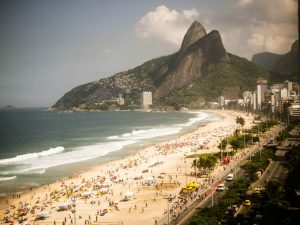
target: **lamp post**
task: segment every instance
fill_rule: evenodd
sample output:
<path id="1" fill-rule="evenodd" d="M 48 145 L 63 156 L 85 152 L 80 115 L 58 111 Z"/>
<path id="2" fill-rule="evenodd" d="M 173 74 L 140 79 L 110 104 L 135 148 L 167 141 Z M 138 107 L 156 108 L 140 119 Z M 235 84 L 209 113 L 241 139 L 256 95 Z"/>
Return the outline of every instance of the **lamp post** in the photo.
<path id="1" fill-rule="evenodd" d="M 184 154 L 185 160 L 184 158 L 185 166 L 185 172 L 186 180 L 186 184 L 185 184 L 187 187 L 187 173 L 186 160 L 186 153 Z"/>
<path id="2" fill-rule="evenodd" d="M 76 225 L 76 197 L 74 196 L 72 196 L 71 199 L 73 203 L 74 211 L 73 210 L 74 216 L 74 225 Z"/>
<path id="3" fill-rule="evenodd" d="M 170 225 L 170 215 L 169 204 L 170 200 L 168 199 L 167 198 L 168 211 L 168 225 Z"/>
<path id="4" fill-rule="evenodd" d="M 212 205 L 213 207 L 214 201 L 213 197 L 215 190 L 216 189 L 213 189 L 211 196 L 212 203 L 211 201 Z"/>
<path id="5" fill-rule="evenodd" d="M 196 182 L 197 184 L 197 157 L 195 160 L 195 168 L 194 166 L 195 170 L 195 174 Z"/>
<path id="6" fill-rule="evenodd" d="M 219 140 L 221 140 L 221 144 L 220 153 L 220 162 L 222 162 L 222 157 L 223 159 L 222 154 L 223 149 L 222 142 L 222 138 Z"/>
<path id="7" fill-rule="evenodd" d="M 167 214 L 168 217 L 168 225 L 170 225 L 170 214 L 169 203 L 173 202 L 172 201 L 172 198 L 170 197 L 165 197 L 163 198 L 167 200 L 167 209 L 168 213 L 167 211 L 168 215 Z"/>

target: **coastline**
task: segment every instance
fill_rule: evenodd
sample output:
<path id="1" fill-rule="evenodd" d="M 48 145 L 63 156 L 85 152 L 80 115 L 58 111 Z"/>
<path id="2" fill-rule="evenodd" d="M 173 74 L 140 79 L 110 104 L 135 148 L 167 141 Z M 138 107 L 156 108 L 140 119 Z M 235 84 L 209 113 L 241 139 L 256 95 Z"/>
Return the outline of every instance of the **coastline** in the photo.
<path id="1" fill-rule="evenodd" d="M 69 211 L 57 212 L 56 210 L 61 202 L 70 202 L 69 198 L 63 194 L 57 201 L 53 201 L 49 196 L 51 192 L 56 191 L 75 184 L 85 184 L 87 187 L 83 189 L 89 190 L 87 183 L 91 184 L 100 176 L 104 176 L 108 178 L 112 176 L 117 177 L 110 188 L 110 194 L 106 194 L 102 196 L 95 195 L 87 200 L 78 198 L 76 201 L 77 216 L 81 217 L 82 221 L 77 217 L 77 223 L 82 225 L 84 220 L 95 221 L 123 221 L 123 224 L 154 224 L 154 220 L 159 220 L 164 214 L 163 208 L 168 207 L 164 196 L 171 194 L 178 194 L 185 181 L 194 181 L 196 178 L 182 176 L 185 172 L 185 167 L 188 174 L 193 171 L 190 166 L 193 159 L 187 159 L 188 168 L 187 169 L 184 162 L 184 154 L 190 154 L 212 152 L 218 151 L 216 146 L 221 138 L 216 134 L 220 132 L 229 135 L 236 128 L 235 121 L 235 117 L 242 115 L 244 118 L 246 115 L 240 112 L 224 111 L 208 111 L 217 113 L 222 116 L 219 121 L 212 121 L 203 126 L 198 126 L 195 130 L 173 137 L 171 140 L 160 143 L 151 143 L 140 150 L 133 155 L 111 161 L 95 167 L 79 175 L 74 175 L 60 181 L 34 189 L 25 192 L 21 194 L 20 198 L 8 198 L 0 200 L 0 212 L 2 212 L 11 205 L 18 206 L 20 201 L 24 204 L 26 201 L 31 206 L 35 204 L 40 208 L 50 212 L 49 217 L 46 219 L 49 223 L 55 220 L 58 222 L 67 219 L 68 223 L 72 222 L 73 214 Z M 142 185 L 143 180 L 135 180 L 133 176 L 142 174 L 144 179 L 148 177 L 154 176 L 157 184 L 161 185 L 161 187 L 149 186 Z M 194 151 L 195 147 L 200 144 L 199 137 L 202 137 L 209 142 L 206 150 L 202 150 Z M 135 198 L 126 202 L 122 202 L 123 196 L 127 191 L 134 193 Z M 103 216 L 98 215 L 99 210 L 112 208 L 110 212 Z M 109 207 L 109 202 L 117 202 L 119 210 Z M 31 221 L 37 214 L 28 214 L 28 221 Z M 157 178 L 163 174 L 161 173 L 165 173 L 162 179 Z M 246 117 L 247 124 L 251 119 Z M 138 217 L 143 213 L 143 218 Z M 148 170 L 145 174 L 141 172 Z M 97 204 L 89 203 L 95 201 Z M 205 181 L 200 180 L 201 184 Z M 135 218 L 139 218 L 137 222 Z"/>

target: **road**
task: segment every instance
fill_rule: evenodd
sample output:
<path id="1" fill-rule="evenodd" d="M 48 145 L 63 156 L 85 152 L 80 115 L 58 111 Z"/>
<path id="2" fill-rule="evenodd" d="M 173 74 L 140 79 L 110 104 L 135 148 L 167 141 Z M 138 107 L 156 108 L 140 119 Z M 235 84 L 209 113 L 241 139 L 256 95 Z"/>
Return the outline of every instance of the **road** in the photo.
<path id="1" fill-rule="evenodd" d="M 212 205 L 212 203 L 216 204 L 219 199 L 224 195 L 225 191 L 221 193 L 218 193 L 215 189 L 217 185 L 218 184 L 213 184 L 215 185 L 208 190 L 207 189 L 208 196 L 201 201 L 197 200 L 193 200 L 187 207 L 183 212 L 181 212 L 179 217 L 176 221 L 172 221 L 171 224 L 184 225 L 192 216 L 197 208 L 203 208 L 208 207 Z M 267 144 L 268 140 L 268 138 L 266 138 L 258 144 L 251 147 L 247 153 L 247 154 L 242 157 L 242 158 L 238 160 L 234 166 L 236 169 L 235 173 L 236 173 L 235 177 L 238 178 L 243 175 L 242 171 L 239 167 L 244 164 L 251 156 L 263 148 L 263 145 Z M 228 173 L 230 173 L 232 167 L 227 167 L 227 169 L 222 172 L 217 176 L 216 180 L 225 180 Z M 279 132 L 282 128 L 280 126 L 273 129 L 270 131 L 266 132 L 266 136 L 268 137 L 272 137 L 274 138 Z M 273 175 L 271 176 L 277 176 L 279 172 L 275 172 L 271 174 Z M 280 166 L 275 164 L 272 167 L 278 168 Z M 198 194 L 202 194 L 204 193 L 200 193 Z M 165 223 L 160 223 L 163 224 Z"/>

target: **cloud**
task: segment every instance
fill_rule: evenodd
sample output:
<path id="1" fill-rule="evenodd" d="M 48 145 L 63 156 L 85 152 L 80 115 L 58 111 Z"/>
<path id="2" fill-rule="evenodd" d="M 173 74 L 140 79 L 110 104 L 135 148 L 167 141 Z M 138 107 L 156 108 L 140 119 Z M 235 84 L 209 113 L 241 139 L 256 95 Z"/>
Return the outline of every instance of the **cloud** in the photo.
<path id="1" fill-rule="evenodd" d="M 199 17 L 199 12 L 195 9 L 188 10 L 184 10 L 181 12 L 175 11 L 177 10 L 172 10 L 165 6 L 162 5 L 157 7 L 154 11 L 149 12 L 140 19 L 136 25 L 135 30 L 138 37 L 151 40 L 156 40 L 165 42 L 175 46 L 179 47 L 182 41 L 183 37 L 191 23 Z"/>
<path id="2" fill-rule="evenodd" d="M 243 6 L 250 4 L 254 3 L 253 2 L 253 0 L 240 0 L 236 3 L 238 3 L 238 5 Z"/>
<path id="3" fill-rule="evenodd" d="M 112 50 L 111 48 L 105 48 L 100 51 L 104 54 L 109 54 L 113 51 Z"/>
<path id="4" fill-rule="evenodd" d="M 268 0 L 234 0 L 236 1 L 231 1 L 222 8 L 219 8 L 214 14 L 209 17 L 211 23 L 221 32 L 225 48 L 230 52 L 250 59 L 256 53 L 266 51 L 282 54 L 287 53 L 295 39 L 298 39 L 297 1 L 293 0 L 272 0 L 272 3 Z"/>
<path id="5" fill-rule="evenodd" d="M 283 54 L 289 51 L 291 46 L 295 39 L 298 39 L 298 2 L 295 0 L 272 0 L 272 3 L 268 0 L 229 0 L 217 5 L 217 8 L 210 9 L 210 11 L 201 11 L 195 8 L 182 10 L 182 11 L 171 9 L 164 5 L 159 6 L 155 9 L 145 14 L 136 24 L 135 29 L 137 36 L 142 39 L 147 41 L 152 46 L 159 46 L 165 49 L 179 50 L 183 37 L 187 30 L 194 20 L 198 20 L 205 28 L 209 33 L 213 28 L 220 31 L 224 45 L 227 51 L 237 55 L 251 59 L 254 54 L 266 51 Z"/>

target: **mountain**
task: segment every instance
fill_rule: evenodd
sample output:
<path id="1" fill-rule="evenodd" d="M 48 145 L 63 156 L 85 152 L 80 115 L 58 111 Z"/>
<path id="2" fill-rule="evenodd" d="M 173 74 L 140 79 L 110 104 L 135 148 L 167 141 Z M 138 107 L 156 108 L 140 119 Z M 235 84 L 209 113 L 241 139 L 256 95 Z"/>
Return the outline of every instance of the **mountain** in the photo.
<path id="1" fill-rule="evenodd" d="M 223 45 L 221 36 L 218 31 L 214 30 L 208 33 L 198 21 L 194 21 L 188 30 L 183 39 L 181 47 L 176 53 L 151 60 L 130 70 L 118 73 L 110 77 L 78 86 L 67 93 L 53 105 L 52 110 L 81 109 L 102 109 L 103 105 L 103 101 L 118 98 L 121 94 L 125 99 L 126 105 L 139 105 L 142 91 L 153 91 L 153 104 L 158 106 L 163 105 L 197 107 L 206 102 L 212 100 L 221 95 L 230 98 L 234 98 L 241 97 L 243 91 L 250 90 L 254 90 L 258 76 L 268 78 L 268 74 L 261 67 L 254 64 L 243 58 L 227 53 Z"/>
<path id="2" fill-rule="evenodd" d="M 274 66 L 272 70 L 276 72 L 278 72 L 282 74 L 293 74 L 298 73 L 299 75 L 299 40 L 297 40 L 292 44 L 291 49 L 288 53 L 287 53 L 279 57 L 279 58 Z"/>
<path id="3" fill-rule="evenodd" d="M 268 70 L 272 70 L 273 69 L 275 65 L 277 60 L 278 60 L 281 55 L 269 52 L 265 52 L 261 53 L 254 54 L 251 60 L 254 63 L 261 66 L 262 67 Z"/>
<path id="4" fill-rule="evenodd" d="M 252 58 L 252 62 L 261 66 L 266 69 L 270 71 L 274 80 L 275 81 L 284 80 L 297 81 L 299 82 L 299 47 L 299 40 L 296 40 L 292 45 L 290 50 L 288 53 L 281 55 L 267 52 L 255 54 Z"/>

